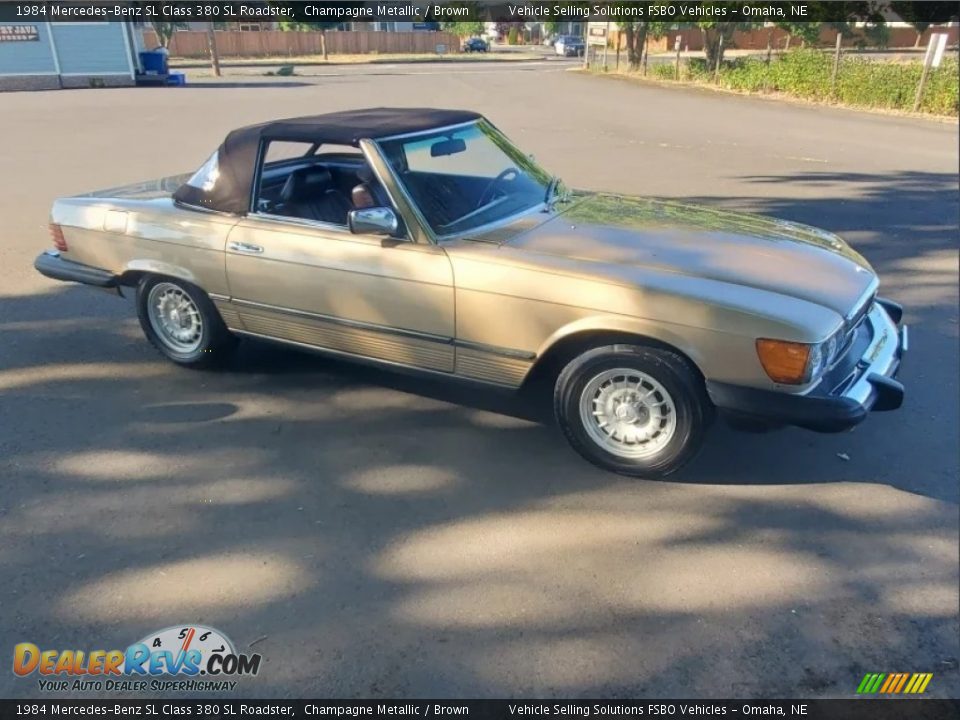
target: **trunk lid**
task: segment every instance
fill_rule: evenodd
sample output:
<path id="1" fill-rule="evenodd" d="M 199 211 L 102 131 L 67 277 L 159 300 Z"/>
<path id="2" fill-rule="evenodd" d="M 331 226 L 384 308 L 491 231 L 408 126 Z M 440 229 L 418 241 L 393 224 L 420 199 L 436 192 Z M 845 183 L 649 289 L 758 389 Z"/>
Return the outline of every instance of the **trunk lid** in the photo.
<path id="1" fill-rule="evenodd" d="M 78 195 L 73 197 L 98 198 L 112 198 L 120 200 L 150 200 L 170 197 L 172 193 L 190 178 L 191 173 L 185 173 L 152 180 L 139 182 Z"/>

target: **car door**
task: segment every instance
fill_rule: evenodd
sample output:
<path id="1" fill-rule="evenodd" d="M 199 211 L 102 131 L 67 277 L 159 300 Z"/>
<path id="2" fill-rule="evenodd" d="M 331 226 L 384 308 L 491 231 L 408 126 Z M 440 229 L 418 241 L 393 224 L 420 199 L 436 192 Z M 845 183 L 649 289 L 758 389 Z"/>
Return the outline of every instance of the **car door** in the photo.
<path id="1" fill-rule="evenodd" d="M 429 370 L 452 372 L 454 368 L 454 294 L 452 268 L 444 249 L 437 246 L 378 236 L 353 234 L 346 227 L 251 212 L 233 228 L 226 243 L 226 268 L 232 309 L 237 312 L 241 332 Z"/>

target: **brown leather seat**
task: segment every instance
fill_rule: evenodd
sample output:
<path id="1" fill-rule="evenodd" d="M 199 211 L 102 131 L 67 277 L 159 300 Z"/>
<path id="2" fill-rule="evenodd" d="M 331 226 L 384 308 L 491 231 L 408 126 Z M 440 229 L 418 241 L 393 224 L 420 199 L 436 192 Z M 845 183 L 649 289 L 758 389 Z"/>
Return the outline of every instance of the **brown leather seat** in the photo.
<path id="1" fill-rule="evenodd" d="M 351 208 L 350 202 L 344 197 L 342 193 L 334 188 L 331 174 L 327 169 L 319 167 L 311 167 L 297 170 L 290 174 L 281 191 L 280 197 L 282 204 L 280 213 L 284 215 L 340 225 L 346 225 L 348 212 Z"/>
<path id="2" fill-rule="evenodd" d="M 360 209 L 372 207 L 389 207 L 390 203 L 387 195 L 369 167 L 365 166 L 358 170 L 357 175 L 359 182 L 351 191 L 351 199 L 354 209 Z"/>
<path id="3" fill-rule="evenodd" d="M 351 190 L 351 199 L 354 209 L 363 209 L 377 206 L 376 200 L 368 184 L 366 183 L 360 183 Z"/>

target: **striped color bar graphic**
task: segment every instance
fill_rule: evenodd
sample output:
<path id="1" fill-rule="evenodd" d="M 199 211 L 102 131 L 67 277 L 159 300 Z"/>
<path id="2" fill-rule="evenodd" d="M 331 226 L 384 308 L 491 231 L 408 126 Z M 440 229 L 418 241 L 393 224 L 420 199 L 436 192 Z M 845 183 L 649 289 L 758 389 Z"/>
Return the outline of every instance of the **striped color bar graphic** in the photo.
<path id="1" fill-rule="evenodd" d="M 920 694 L 924 692 L 932 679 L 933 673 L 867 673 L 856 690 L 856 694 L 872 694 L 876 693 L 885 694 Z"/>

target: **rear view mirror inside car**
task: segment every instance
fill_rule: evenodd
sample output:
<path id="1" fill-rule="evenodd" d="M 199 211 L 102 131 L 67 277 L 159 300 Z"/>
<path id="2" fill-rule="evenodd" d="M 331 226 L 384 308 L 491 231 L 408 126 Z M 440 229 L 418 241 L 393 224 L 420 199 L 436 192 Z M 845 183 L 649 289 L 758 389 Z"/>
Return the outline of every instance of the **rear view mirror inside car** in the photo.
<path id="1" fill-rule="evenodd" d="M 431 157 L 436 157 L 447 156 L 464 152 L 466 149 L 466 145 L 464 139 L 452 138 L 452 139 L 440 141 L 431 145 L 430 151 Z"/>

